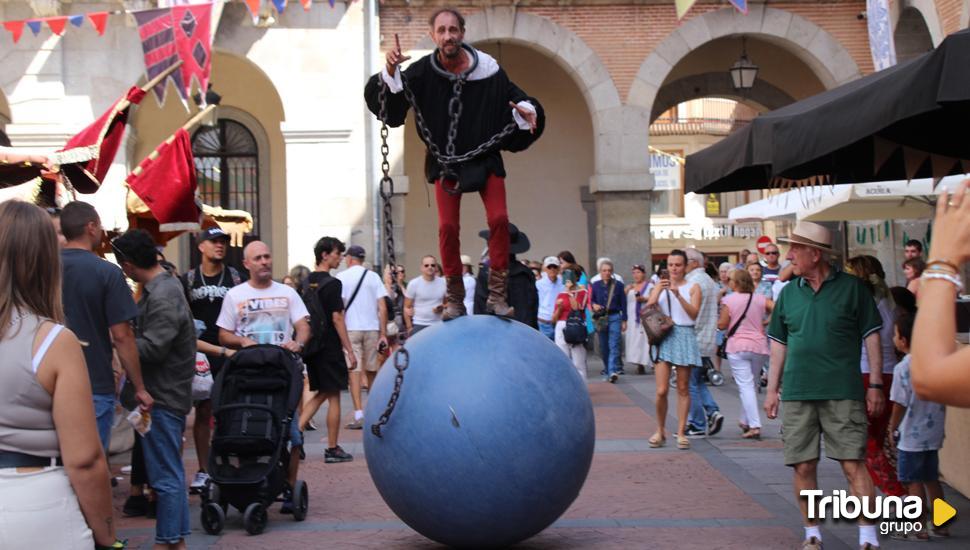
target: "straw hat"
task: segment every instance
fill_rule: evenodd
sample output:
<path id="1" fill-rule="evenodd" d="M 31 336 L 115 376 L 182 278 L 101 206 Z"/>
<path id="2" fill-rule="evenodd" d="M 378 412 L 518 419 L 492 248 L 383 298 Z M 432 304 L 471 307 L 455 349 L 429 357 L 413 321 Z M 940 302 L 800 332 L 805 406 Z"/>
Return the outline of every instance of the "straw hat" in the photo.
<path id="1" fill-rule="evenodd" d="M 778 242 L 810 246 L 825 251 L 832 252 L 832 234 L 827 228 L 815 223 L 804 221 L 799 221 L 791 232 L 791 236 L 787 238 L 782 237 L 778 238 Z"/>

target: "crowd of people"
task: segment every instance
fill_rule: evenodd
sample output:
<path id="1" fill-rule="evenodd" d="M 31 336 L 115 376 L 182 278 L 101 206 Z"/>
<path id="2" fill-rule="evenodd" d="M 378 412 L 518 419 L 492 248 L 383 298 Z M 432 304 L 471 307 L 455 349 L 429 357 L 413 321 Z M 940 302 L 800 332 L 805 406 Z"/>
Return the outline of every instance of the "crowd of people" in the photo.
<path id="1" fill-rule="evenodd" d="M 409 279 L 401 265 L 372 270 L 363 247 L 324 236 L 314 247 L 315 268 L 295 267 L 283 282 L 274 281 L 270 246 L 255 240 L 243 249 L 243 270 L 226 264 L 229 236 L 216 226 L 197 235 L 200 263 L 179 276 L 162 258 L 152 237 L 142 230 L 127 231 L 102 248 L 104 234 L 97 212 L 84 202 L 71 203 L 57 215 L 61 242 L 47 212 L 14 200 L 0 205 L 0 274 L 11 290 L 0 301 L 0 320 L 7 328 L 0 349 L 19 363 L 0 372 L 4 386 L 22 388 L 23 399 L 0 407 L 0 466 L 17 468 L 14 475 L 0 474 L 0 500 L 40 492 L 76 496 L 76 506 L 49 512 L 80 529 L 45 532 L 23 522 L 24 532 L 56 538 L 61 547 L 117 547 L 106 461 L 118 399 L 152 427 L 134 440 L 130 492 L 123 515 L 156 517 L 155 543 L 159 548 L 183 548 L 189 528 L 187 484 L 195 493 L 205 488 L 212 420 L 211 402 L 193 393 L 200 355 L 213 375 L 239 350 L 255 344 L 275 344 L 303 356 L 306 367 L 304 397 L 288 438 L 292 452 L 287 473 L 292 487 L 300 468 L 304 431 L 315 429 L 314 414 L 327 405 L 325 463 L 350 462 L 354 457 L 340 447 L 341 393 L 349 390 L 353 412 L 344 429 L 362 429 L 363 395 L 383 363 L 404 339 L 445 320 L 449 290 L 436 256 L 421 257 L 419 276 Z M 529 250 L 528 237 L 512 225 L 508 297 L 511 314 L 556 343 L 585 381 L 589 350 L 600 352 L 604 382 L 618 383 L 626 365 L 656 376 L 656 432 L 649 439 L 650 447 L 666 446 L 669 388 L 676 387 L 676 448 L 690 449 L 690 438 L 718 435 L 726 421 L 707 384 L 726 361 L 741 402 L 737 423 L 741 439 L 761 439 L 764 426 L 757 394 L 765 383 L 764 411 L 768 418 L 782 417 L 785 462 L 793 468 L 795 491 L 815 487 L 821 437 L 828 457 L 839 460 L 854 494 L 918 495 L 928 503 L 941 494 L 938 467 L 946 403 L 966 404 L 964 395 L 934 383 L 927 364 L 959 355 L 919 347 L 921 329 L 927 339 L 927 317 L 917 315 L 915 295 L 906 287 L 889 288 L 883 266 L 874 256 L 857 256 L 835 265 L 831 234 L 821 226 L 800 221 L 790 235 L 786 262 L 776 244 L 714 267 L 699 249 L 673 250 L 656 269 L 634 264 L 626 285 L 609 258 L 600 258 L 592 278 L 568 249 L 534 263 L 516 258 Z M 960 279 L 947 260 L 923 261 L 919 244 L 908 243 L 904 267 L 920 266 L 919 291 L 941 302 Z M 461 256 L 469 312 L 482 313 L 482 290 L 488 295 L 488 255 L 476 267 L 469 256 Z M 199 469 L 189 482 L 184 466 L 182 434 L 194 407 L 192 430 Z M 641 320 L 648 310 L 658 310 L 671 321 L 668 332 L 652 342 Z M 818 524 L 806 517 L 805 549 L 822 548 Z M 860 521 L 860 546 L 878 547 L 873 524 Z M 929 527 L 921 533 L 897 534 L 902 539 L 949 535 L 945 528 Z M 942 247 L 962 264 L 958 245 L 949 239 Z M 970 213 L 953 208 L 939 215 L 945 222 Z M 103 252 L 113 253 L 116 265 L 98 257 Z M 293 510 L 287 493 L 281 511 Z"/>

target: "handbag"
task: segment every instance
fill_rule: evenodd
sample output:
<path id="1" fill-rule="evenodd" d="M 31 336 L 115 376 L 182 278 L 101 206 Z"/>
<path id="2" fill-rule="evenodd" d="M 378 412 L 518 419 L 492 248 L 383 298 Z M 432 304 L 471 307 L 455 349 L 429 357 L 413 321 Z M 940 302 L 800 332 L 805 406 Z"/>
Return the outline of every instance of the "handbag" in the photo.
<path id="1" fill-rule="evenodd" d="M 213 383 L 213 378 L 211 374 L 210 367 L 207 357 L 202 352 L 197 352 L 196 356 L 195 375 L 192 382 L 192 399 L 195 401 L 205 400 L 210 398 L 211 390 Z"/>
<path id="2" fill-rule="evenodd" d="M 585 316 L 585 308 L 578 305 L 574 296 L 570 296 L 570 302 L 571 310 L 565 322 L 565 326 L 563 332 L 564 341 L 568 344 L 573 345 L 580 345 L 585 343 L 588 335 Z"/>
<path id="3" fill-rule="evenodd" d="M 730 337 L 734 335 L 745 318 L 754 296 L 754 291 L 749 295 L 749 299 L 745 308 L 738 320 L 726 335 L 722 343 L 718 347 L 717 352 L 717 356 L 723 359 L 727 359 L 726 345 Z"/>
<path id="4" fill-rule="evenodd" d="M 660 307 L 659 302 L 648 306 L 642 309 L 640 320 L 646 334 L 651 345 L 658 346 L 668 335 L 675 323 L 670 315 L 664 313 Z M 667 289 L 668 309 L 672 308 L 670 293 Z"/>
<path id="5" fill-rule="evenodd" d="M 594 314 L 594 322 L 597 332 L 604 332 L 608 331 L 609 325 L 609 310 L 614 293 L 615 286 L 615 282 L 611 282 L 607 287 L 607 292 L 609 293 L 606 305 L 603 311 Z"/>

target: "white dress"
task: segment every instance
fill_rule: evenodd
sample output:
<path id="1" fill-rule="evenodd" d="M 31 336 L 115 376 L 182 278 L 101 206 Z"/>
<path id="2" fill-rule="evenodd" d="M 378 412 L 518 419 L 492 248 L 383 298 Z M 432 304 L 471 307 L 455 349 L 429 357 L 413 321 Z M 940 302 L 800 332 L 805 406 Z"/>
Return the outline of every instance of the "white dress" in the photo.
<path id="1" fill-rule="evenodd" d="M 627 330 L 624 335 L 625 341 L 625 351 L 624 362 L 640 365 L 650 365 L 648 338 L 636 314 L 636 292 L 635 288 L 631 288 L 627 295 Z M 644 296 L 647 294 L 645 286 Z"/>

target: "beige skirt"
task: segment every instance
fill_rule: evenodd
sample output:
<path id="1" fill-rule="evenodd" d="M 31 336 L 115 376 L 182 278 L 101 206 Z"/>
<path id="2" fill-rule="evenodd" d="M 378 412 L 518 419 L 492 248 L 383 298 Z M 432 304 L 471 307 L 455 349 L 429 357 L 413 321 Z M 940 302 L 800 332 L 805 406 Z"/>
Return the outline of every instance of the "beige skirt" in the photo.
<path id="1" fill-rule="evenodd" d="M 76 495 L 63 468 L 59 467 L 49 467 L 41 470 L 19 473 L 16 468 L 0 468 L 0 548 L 54 548 L 68 550 L 91 550 L 94 546 L 93 536 L 80 510 Z"/>

